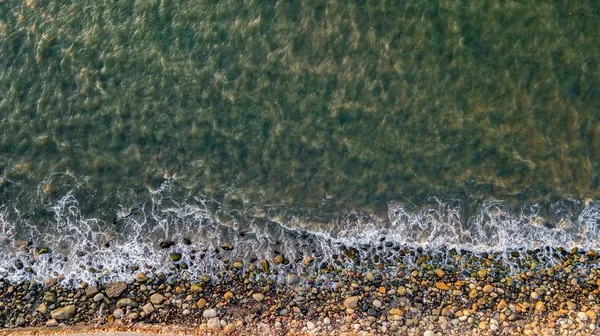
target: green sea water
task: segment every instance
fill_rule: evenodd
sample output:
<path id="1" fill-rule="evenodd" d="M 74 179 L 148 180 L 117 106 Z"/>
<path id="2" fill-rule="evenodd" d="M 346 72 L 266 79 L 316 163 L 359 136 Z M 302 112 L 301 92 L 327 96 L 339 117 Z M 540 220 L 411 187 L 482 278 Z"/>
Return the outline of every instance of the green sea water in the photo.
<path id="1" fill-rule="evenodd" d="M 383 213 L 391 202 L 422 205 L 432 196 L 447 200 L 497 199 L 514 205 L 570 199 L 597 199 L 600 192 L 600 7 L 599 1 L 242 1 L 138 0 L 134 1 L 0 0 L 0 205 L 17 210 L 10 213 L 42 223 L 52 215 L 47 208 L 72 191 L 83 214 L 111 221 L 121 204 L 143 202 L 166 181 L 173 184 L 172 193 L 184 199 L 201 194 L 227 209 L 271 209 L 327 221 L 354 210 Z"/>

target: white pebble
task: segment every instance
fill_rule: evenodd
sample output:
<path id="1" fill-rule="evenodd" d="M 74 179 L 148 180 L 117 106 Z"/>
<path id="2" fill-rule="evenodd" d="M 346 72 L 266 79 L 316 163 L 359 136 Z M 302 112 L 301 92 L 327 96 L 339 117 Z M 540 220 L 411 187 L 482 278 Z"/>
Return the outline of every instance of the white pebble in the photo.
<path id="1" fill-rule="evenodd" d="M 315 328 L 315 324 L 313 322 L 309 321 L 308 320 L 307 325 L 308 330 L 313 330 Z"/>

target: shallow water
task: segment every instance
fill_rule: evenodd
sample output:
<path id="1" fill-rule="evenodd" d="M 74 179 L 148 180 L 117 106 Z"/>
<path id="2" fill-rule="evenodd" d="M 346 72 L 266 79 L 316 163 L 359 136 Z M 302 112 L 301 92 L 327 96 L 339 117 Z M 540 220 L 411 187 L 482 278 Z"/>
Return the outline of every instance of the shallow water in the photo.
<path id="1" fill-rule="evenodd" d="M 291 254 L 311 248 L 331 254 L 332 239 L 340 244 L 370 243 L 384 235 L 398 244 L 429 247 L 450 246 L 474 250 L 498 250 L 552 246 L 597 248 L 600 142 L 600 65 L 598 57 L 600 6 L 597 1 L 553 3 L 535 1 L 468 4 L 462 1 L 419 1 L 403 4 L 390 1 L 343 3 L 319 1 L 269 4 L 258 1 L 184 1 L 154 0 L 109 2 L 32 0 L 0 2 L 0 250 L 0 271 L 11 273 L 14 261 L 28 248 L 50 247 L 53 252 L 32 264 L 39 277 L 51 272 L 77 274 L 72 268 L 92 266 L 116 272 L 130 263 L 164 264 L 168 253 L 155 248 L 160 240 L 190 237 L 193 249 L 231 241 L 260 258 L 283 248 Z M 210 269 L 215 257 L 196 264 L 198 271 Z M 43 259 L 69 257 L 62 267 Z M 90 260 L 73 262 L 81 251 Z"/>

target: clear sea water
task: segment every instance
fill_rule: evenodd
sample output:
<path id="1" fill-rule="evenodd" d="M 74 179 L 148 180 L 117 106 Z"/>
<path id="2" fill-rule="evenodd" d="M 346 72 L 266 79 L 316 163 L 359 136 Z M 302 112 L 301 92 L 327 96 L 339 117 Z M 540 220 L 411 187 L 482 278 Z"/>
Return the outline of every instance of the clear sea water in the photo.
<path id="1" fill-rule="evenodd" d="M 0 272 L 6 275 L 44 277 L 61 273 L 74 277 L 126 277 L 129 264 L 169 269 L 168 252 L 181 251 L 193 274 L 221 267 L 217 251 L 200 261 L 189 258 L 193 250 L 233 243 L 230 257 L 265 258 L 279 251 L 298 258 L 310 251 L 328 258 L 339 245 L 374 245 L 383 241 L 433 250 L 445 247 L 483 251 L 504 251 L 545 246 L 599 248 L 600 203 L 600 5 L 597 0 L 575 1 L 239 1 L 140 0 L 130 1 L 0 0 Z M 158 242 L 169 239 L 179 243 L 169 250 L 159 249 Z M 53 252 L 39 256 L 34 253 L 42 246 Z M 24 263 L 25 269 L 15 268 L 15 259 Z M 180 244 L 187 237 L 193 245 Z"/>

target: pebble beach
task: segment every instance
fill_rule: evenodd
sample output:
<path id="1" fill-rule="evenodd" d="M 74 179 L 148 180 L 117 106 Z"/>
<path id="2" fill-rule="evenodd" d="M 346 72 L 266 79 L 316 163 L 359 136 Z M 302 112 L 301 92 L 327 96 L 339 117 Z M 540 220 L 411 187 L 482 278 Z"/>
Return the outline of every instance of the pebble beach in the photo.
<path id="1" fill-rule="evenodd" d="M 506 256 L 449 251 L 444 259 L 406 250 L 412 264 L 383 260 L 378 264 L 346 266 L 320 265 L 310 256 L 300 261 L 303 271 L 284 273 L 297 261 L 288 261 L 282 253 L 270 259 L 249 263 L 225 260 L 227 271 L 217 276 L 202 275 L 191 277 L 184 274 L 155 274 L 132 270 L 130 280 L 103 283 L 65 282 L 59 277 L 46 279 L 44 283 L 0 281 L 0 335 L 17 335 L 58 333 L 78 329 L 88 331 L 145 331 L 189 335 L 219 334 L 246 335 L 583 335 L 597 335 L 597 314 L 600 308 L 600 272 L 597 267 L 599 259 L 594 251 L 556 249 L 550 252 L 555 257 L 553 265 L 543 265 L 538 251 L 515 252 Z M 360 258 L 350 250 L 340 260 Z"/>

